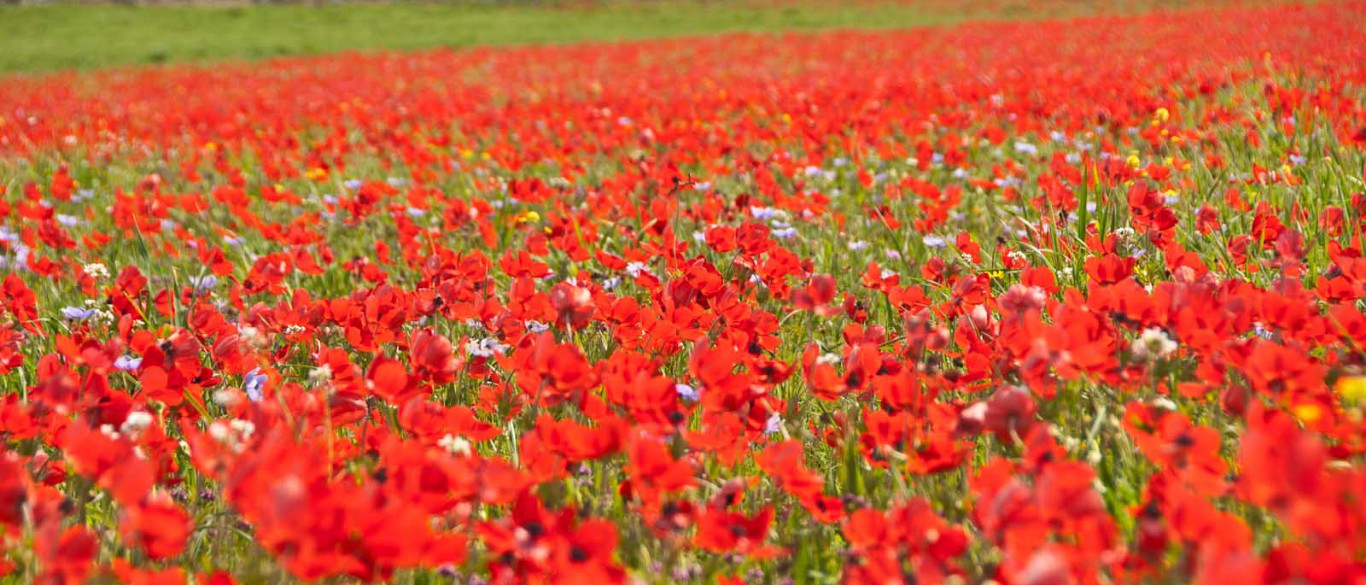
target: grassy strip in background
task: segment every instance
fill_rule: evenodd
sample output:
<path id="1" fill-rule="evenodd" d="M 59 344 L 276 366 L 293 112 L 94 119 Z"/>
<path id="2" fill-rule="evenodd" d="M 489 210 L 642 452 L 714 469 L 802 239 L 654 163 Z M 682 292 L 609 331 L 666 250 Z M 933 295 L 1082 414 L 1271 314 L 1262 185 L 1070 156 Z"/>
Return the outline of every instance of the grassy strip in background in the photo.
<path id="1" fill-rule="evenodd" d="M 66 4 L 0 7 L 0 72 L 33 72 L 189 61 L 264 58 L 355 50 L 408 49 L 651 38 L 742 31 L 810 30 L 834 28 L 892 28 L 946 24 L 970 18 L 1038 16 L 1127 11 L 1155 6 L 1154 2 L 1053 2 L 1024 4 L 979 0 L 970 2 L 918 4 L 882 2 L 852 3 L 795 2 L 774 7 L 737 2 L 698 2 L 616 3 L 587 7 L 566 8 L 543 4 L 502 6 L 428 3 L 233 6 L 138 6 Z"/>

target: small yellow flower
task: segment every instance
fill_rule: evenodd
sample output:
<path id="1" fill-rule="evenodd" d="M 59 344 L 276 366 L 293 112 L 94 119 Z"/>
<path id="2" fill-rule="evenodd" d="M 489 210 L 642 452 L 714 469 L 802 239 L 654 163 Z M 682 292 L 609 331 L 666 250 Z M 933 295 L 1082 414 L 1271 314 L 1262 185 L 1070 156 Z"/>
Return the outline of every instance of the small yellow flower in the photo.
<path id="1" fill-rule="evenodd" d="M 1366 376 L 1344 376 L 1337 381 L 1335 387 L 1337 391 L 1345 401 L 1357 404 L 1361 404 L 1366 403 Z"/>
<path id="2" fill-rule="evenodd" d="M 1170 116 L 1170 112 L 1164 107 L 1159 107 L 1156 111 L 1156 118 L 1162 122 L 1168 121 Z"/>
<path id="3" fill-rule="evenodd" d="M 307 170 L 305 174 L 306 178 L 313 181 L 320 181 L 326 179 L 329 173 L 324 169 L 319 167 L 315 167 Z"/>
<path id="4" fill-rule="evenodd" d="M 1126 161 L 1131 167 L 1136 168 L 1140 167 L 1141 161 L 1137 152 L 1132 152 L 1129 156 Z"/>
<path id="5" fill-rule="evenodd" d="M 538 222 L 540 219 L 540 215 L 535 211 L 527 211 L 518 215 L 514 220 L 515 224 L 519 225 L 527 223 Z"/>
<path id="6" fill-rule="evenodd" d="M 1307 424 L 1312 424 L 1322 418 L 1323 414 L 1323 409 L 1319 405 L 1311 403 L 1306 403 L 1293 406 L 1291 410 L 1292 414 L 1301 421 Z"/>

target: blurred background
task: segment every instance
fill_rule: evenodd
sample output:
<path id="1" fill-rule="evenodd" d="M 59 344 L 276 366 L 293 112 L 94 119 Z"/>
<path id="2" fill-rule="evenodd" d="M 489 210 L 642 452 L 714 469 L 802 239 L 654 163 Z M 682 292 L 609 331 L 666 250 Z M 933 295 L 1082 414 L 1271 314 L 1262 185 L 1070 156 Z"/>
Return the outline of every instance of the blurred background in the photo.
<path id="1" fill-rule="evenodd" d="M 458 48 L 488 45 L 598 41 L 687 36 L 743 31 L 763 32 L 858 28 L 899 28 L 950 24 L 964 20 L 1044 18 L 1143 11 L 1183 6 L 1188 0 L 546 0 L 479 0 L 456 2 L 293 0 L 0 0 L 0 74 L 37 74 L 60 71 L 189 62 L 253 59 L 352 51 Z"/>

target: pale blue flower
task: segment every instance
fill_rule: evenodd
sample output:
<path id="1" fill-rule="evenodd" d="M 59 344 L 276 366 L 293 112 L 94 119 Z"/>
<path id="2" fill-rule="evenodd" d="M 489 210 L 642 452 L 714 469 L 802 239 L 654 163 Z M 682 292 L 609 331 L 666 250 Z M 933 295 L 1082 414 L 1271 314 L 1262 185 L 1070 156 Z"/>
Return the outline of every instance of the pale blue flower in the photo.
<path id="1" fill-rule="evenodd" d="M 189 282 L 198 294 L 204 294 L 210 291 L 216 287 L 218 280 L 214 274 L 202 276 L 193 276 L 189 278 Z"/>
<path id="2" fill-rule="evenodd" d="M 767 435 L 771 435 L 781 432 L 783 421 L 780 415 L 776 413 L 772 413 L 766 421 L 764 433 Z"/>
<path id="3" fill-rule="evenodd" d="M 254 402 L 260 401 L 263 396 L 263 387 L 267 380 L 267 376 L 259 372 L 259 369 L 253 369 L 244 376 L 244 389 L 249 399 Z"/>
<path id="4" fill-rule="evenodd" d="M 779 217 L 781 212 L 777 209 L 769 207 L 751 206 L 750 209 L 751 216 L 755 219 L 761 221 L 767 221 Z"/>
<path id="5" fill-rule="evenodd" d="M 74 321 L 82 321 L 90 318 L 96 315 L 98 311 L 92 308 L 86 308 L 71 306 L 62 308 L 60 312 L 66 319 Z"/>
<path id="6" fill-rule="evenodd" d="M 642 262 L 634 261 L 629 263 L 625 268 L 625 271 L 633 278 L 637 278 L 643 273 L 648 274 L 648 266 Z"/>
<path id="7" fill-rule="evenodd" d="M 491 338 L 485 338 L 478 340 L 471 340 L 466 343 L 465 347 L 467 352 L 472 356 L 486 359 L 498 355 L 504 354 L 510 347 L 501 343 L 497 339 Z"/>
<path id="8" fill-rule="evenodd" d="M 677 383 L 675 386 L 675 391 L 681 399 L 691 402 L 695 402 L 700 400 L 700 391 L 692 386 L 682 383 Z"/>

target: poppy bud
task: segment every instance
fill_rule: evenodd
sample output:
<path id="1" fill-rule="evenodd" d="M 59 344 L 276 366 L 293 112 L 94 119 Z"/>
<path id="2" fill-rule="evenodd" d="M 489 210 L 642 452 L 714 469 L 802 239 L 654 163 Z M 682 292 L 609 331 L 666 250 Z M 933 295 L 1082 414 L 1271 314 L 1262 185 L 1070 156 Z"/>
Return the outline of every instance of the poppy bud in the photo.
<path id="1" fill-rule="evenodd" d="M 1220 403 L 1222 408 L 1228 413 L 1236 416 L 1240 416 L 1245 412 L 1247 405 L 1247 392 L 1244 388 L 1230 386 L 1222 390 L 1220 394 Z"/>

